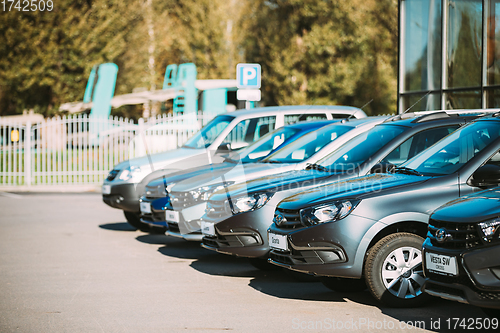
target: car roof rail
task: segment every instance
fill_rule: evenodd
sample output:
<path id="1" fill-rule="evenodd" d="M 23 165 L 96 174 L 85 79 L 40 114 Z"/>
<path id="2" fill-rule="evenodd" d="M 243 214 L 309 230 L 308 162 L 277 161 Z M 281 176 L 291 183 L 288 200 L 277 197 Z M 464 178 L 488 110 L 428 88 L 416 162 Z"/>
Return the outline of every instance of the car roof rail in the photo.
<path id="1" fill-rule="evenodd" d="M 413 122 L 420 122 L 433 120 L 438 119 L 444 119 L 452 116 L 456 117 L 461 115 L 474 114 L 481 116 L 492 115 L 500 115 L 500 109 L 496 108 L 495 109 L 460 109 L 442 110 L 420 111 L 398 114 L 388 119 L 383 122 L 388 122 L 401 120 L 415 118 L 420 117 Z"/>

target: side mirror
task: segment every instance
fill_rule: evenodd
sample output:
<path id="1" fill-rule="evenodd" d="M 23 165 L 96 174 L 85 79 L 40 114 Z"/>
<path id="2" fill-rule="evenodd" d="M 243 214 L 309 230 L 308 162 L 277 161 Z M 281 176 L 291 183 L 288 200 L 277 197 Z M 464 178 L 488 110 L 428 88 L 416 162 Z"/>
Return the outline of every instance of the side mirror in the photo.
<path id="1" fill-rule="evenodd" d="M 500 166 L 492 164 L 487 164 L 482 166 L 476 170 L 468 181 L 469 185 L 482 188 L 497 186 L 500 184 Z"/>
<path id="2" fill-rule="evenodd" d="M 231 149 L 231 144 L 229 143 L 222 143 L 217 149 L 218 152 L 229 152 L 233 149 Z"/>
<path id="3" fill-rule="evenodd" d="M 391 163 L 386 162 L 382 162 L 376 164 L 371 168 L 370 173 L 388 173 L 392 171 L 395 167 L 395 165 Z"/>

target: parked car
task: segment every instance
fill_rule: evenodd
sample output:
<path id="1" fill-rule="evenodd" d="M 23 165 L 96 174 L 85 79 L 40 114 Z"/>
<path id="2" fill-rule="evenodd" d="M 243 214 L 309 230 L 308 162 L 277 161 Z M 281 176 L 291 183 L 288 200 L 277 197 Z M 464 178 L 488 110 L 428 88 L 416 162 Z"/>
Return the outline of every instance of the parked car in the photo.
<path id="1" fill-rule="evenodd" d="M 148 183 L 146 187 L 145 193 L 140 199 L 140 207 L 141 211 L 140 222 L 144 224 L 140 229 L 146 232 L 165 233 L 167 229 L 167 225 L 165 211 L 166 204 L 170 199 L 167 194 L 174 184 L 186 179 L 201 175 L 209 176 L 213 171 L 221 169 L 230 169 L 236 167 L 240 164 L 255 163 L 306 134 L 325 126 L 341 121 L 339 118 L 338 120 L 306 121 L 284 126 L 265 135 L 259 140 L 255 142 L 243 149 L 229 154 L 222 163 L 217 163 L 193 168 L 165 175 Z"/>
<path id="2" fill-rule="evenodd" d="M 249 180 L 265 176 L 275 175 L 294 170 L 304 170 L 348 141 L 386 119 L 388 117 L 369 117 L 357 120 L 351 120 L 327 126 L 303 136 L 292 143 L 265 158 L 258 163 L 241 164 L 232 168 L 216 170 L 208 175 L 200 175 L 180 182 L 174 185 L 169 193 L 169 201 L 165 212 L 168 224 L 167 234 L 173 236 L 191 240 L 201 241 L 202 237 L 200 219 L 204 215 L 208 198 L 211 193 L 237 183 L 243 186 Z"/>
<path id="3" fill-rule="evenodd" d="M 450 200 L 479 191 L 495 167 L 500 145 L 500 118 L 494 116 L 480 118 L 454 132 L 426 150 L 394 169 L 392 173 L 378 173 L 311 189 L 285 199 L 278 204 L 273 223 L 269 229 L 270 262 L 294 270 L 335 278 L 324 280 L 326 285 L 335 290 L 343 291 L 364 280 L 373 297 L 389 306 L 402 307 L 418 306 L 424 303 L 428 296 L 421 291 L 425 280 L 423 275 L 421 249 L 426 232 L 430 212 Z M 340 168 L 338 161 L 332 161 L 331 169 Z"/>
<path id="4" fill-rule="evenodd" d="M 228 254 L 258 259 L 250 261 L 258 267 L 267 267 L 260 262 L 266 261 L 270 250 L 267 234 L 267 230 L 272 223 L 276 207 L 281 200 L 299 192 L 315 187 L 368 174 L 374 167 L 380 171 L 387 167 L 401 164 L 441 139 L 475 117 L 470 115 L 462 116 L 441 112 L 422 115 L 413 113 L 395 117 L 389 119 L 347 143 L 334 152 L 318 162 L 307 170 L 258 179 L 250 182 L 243 188 L 238 185 L 228 187 L 227 193 L 217 192 L 210 197 L 206 215 L 201 218 L 205 236 L 202 243 L 205 248 Z M 268 198 L 262 207 L 239 207 L 247 202 L 252 202 L 263 197 Z M 232 208 L 227 201 L 228 195 L 232 199 Z"/>
<path id="5" fill-rule="evenodd" d="M 435 210 L 430 217 L 427 237 L 423 245 L 422 257 L 425 276 L 428 278 L 423 287 L 423 291 L 431 295 L 480 307 L 491 317 L 500 318 L 500 188 L 496 187 L 448 203 Z M 482 179 L 473 178 L 469 181 L 483 187 L 500 183 L 500 157 L 497 153 Z"/>
<path id="6" fill-rule="evenodd" d="M 140 211 L 139 198 L 144 192 L 147 183 L 165 174 L 197 166 L 222 162 L 224 158 L 220 156 L 230 151 L 240 149 L 259 139 L 264 135 L 276 128 L 299 121 L 353 117 L 354 118 L 366 118 L 365 112 L 357 108 L 344 106 L 283 106 L 281 107 L 269 107 L 234 111 L 216 117 L 192 137 L 180 148 L 162 153 L 131 159 L 118 164 L 111 170 L 102 187 L 103 201 L 111 207 L 123 210 L 128 221 L 131 225 L 140 227 Z"/>

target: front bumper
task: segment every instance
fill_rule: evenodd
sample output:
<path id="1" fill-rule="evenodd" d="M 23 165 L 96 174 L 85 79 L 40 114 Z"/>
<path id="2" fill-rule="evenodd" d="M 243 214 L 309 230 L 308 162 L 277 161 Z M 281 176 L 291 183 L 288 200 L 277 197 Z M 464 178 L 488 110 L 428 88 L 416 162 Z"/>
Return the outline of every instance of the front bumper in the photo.
<path id="1" fill-rule="evenodd" d="M 287 250 L 271 248 L 269 261 L 273 264 L 296 271 L 323 276 L 361 278 L 365 252 L 358 254 L 358 249 L 367 231 L 374 225 L 376 221 L 351 214 L 342 220 L 319 224 L 314 226 L 291 229 L 279 228 L 273 223 L 267 232 L 285 236 L 287 244 Z"/>
<path id="2" fill-rule="evenodd" d="M 445 249 L 432 245 L 429 239 L 426 239 L 423 246 L 423 262 L 424 272 L 427 278 L 423 288 L 424 291 L 433 296 L 469 304 L 480 307 L 493 308 L 500 309 L 500 256 L 498 256 L 498 246 L 494 247 L 486 247 L 463 250 L 459 250 Z M 426 264 L 426 253 L 429 252 L 456 258 L 458 268 L 456 276 L 448 275 L 442 275 L 428 270 Z"/>
<path id="3" fill-rule="evenodd" d="M 203 236 L 201 232 L 201 223 L 200 219 L 204 212 L 206 207 L 206 203 L 202 202 L 193 206 L 185 208 L 179 211 L 179 222 L 168 221 L 166 222 L 168 227 L 167 235 L 179 238 L 182 238 L 189 241 L 201 241 Z"/>
<path id="4" fill-rule="evenodd" d="M 141 212 L 141 222 L 145 223 L 151 226 L 157 226 L 165 228 L 165 232 L 168 227 L 167 223 L 165 220 L 165 211 L 164 207 L 156 207 L 159 206 L 152 203 L 156 201 L 166 200 L 166 198 L 146 198 L 142 197 L 139 202 L 145 203 L 149 203 L 151 208 L 151 213 L 147 213 Z M 162 206 L 164 205 L 159 205 Z"/>
<path id="5" fill-rule="evenodd" d="M 125 211 L 136 212 L 140 212 L 139 199 L 139 195 L 136 190 L 137 184 L 129 183 L 113 185 L 112 182 L 105 182 L 104 185 L 109 185 L 111 188 L 109 194 L 103 194 L 102 196 L 103 202 L 111 207 L 124 210 Z"/>
<path id="6" fill-rule="evenodd" d="M 210 222 L 215 223 L 215 236 L 204 236 L 202 246 L 207 249 L 216 251 L 221 253 L 251 258 L 262 257 L 267 257 L 269 250 L 269 246 L 267 236 L 267 230 L 272 223 L 275 207 L 275 205 L 270 202 L 263 207 L 257 210 L 230 216 L 222 221 L 205 216 L 202 218 L 206 222 Z"/>

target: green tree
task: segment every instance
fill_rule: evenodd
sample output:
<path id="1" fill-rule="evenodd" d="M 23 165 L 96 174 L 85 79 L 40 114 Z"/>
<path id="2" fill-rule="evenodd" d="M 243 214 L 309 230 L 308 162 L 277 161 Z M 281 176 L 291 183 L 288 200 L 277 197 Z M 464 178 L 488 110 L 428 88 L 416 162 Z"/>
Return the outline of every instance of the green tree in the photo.
<path id="1" fill-rule="evenodd" d="M 246 19 L 240 23 L 243 31 L 247 33 L 242 45 L 247 61 L 261 63 L 263 70 L 263 92 L 266 104 L 341 104 L 361 106 L 372 99 L 375 101 L 366 108 L 368 114 L 387 113 L 396 111 L 396 68 L 397 38 L 393 37 L 397 29 L 397 13 L 397 2 L 386 0 L 381 1 L 303 0 L 256 0 L 248 3 Z"/>

